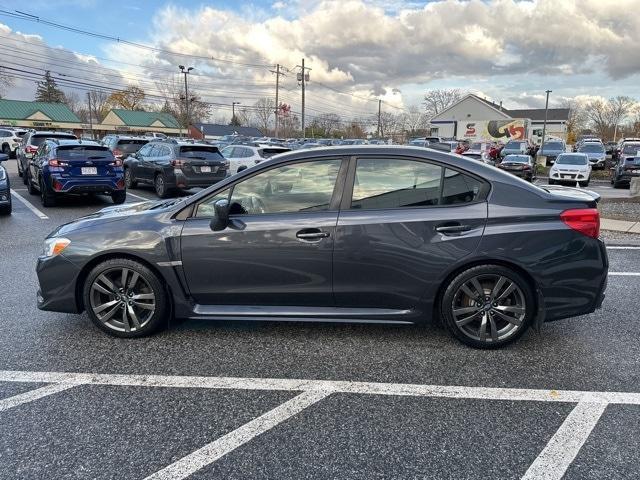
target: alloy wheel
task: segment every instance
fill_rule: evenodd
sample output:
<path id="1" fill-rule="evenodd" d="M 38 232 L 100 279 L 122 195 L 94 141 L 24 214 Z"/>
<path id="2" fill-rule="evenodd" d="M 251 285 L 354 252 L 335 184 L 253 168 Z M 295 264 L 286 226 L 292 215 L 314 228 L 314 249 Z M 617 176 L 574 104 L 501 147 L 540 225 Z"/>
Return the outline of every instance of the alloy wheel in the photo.
<path id="1" fill-rule="evenodd" d="M 456 327 L 465 335 L 474 340 L 487 343 L 494 343 L 503 341 L 515 335 L 523 326 L 525 322 L 527 307 L 522 289 L 512 280 L 503 275 L 491 274 L 481 274 L 471 278 L 461 285 L 454 295 L 451 311 Z"/>
<path id="2" fill-rule="evenodd" d="M 115 268 L 104 272 L 96 277 L 92 284 L 89 296 L 91 308 L 97 319 L 110 329 L 121 332 L 135 332 L 145 327 L 151 319 L 156 309 L 156 297 L 148 281 L 136 271 L 128 268 Z"/>

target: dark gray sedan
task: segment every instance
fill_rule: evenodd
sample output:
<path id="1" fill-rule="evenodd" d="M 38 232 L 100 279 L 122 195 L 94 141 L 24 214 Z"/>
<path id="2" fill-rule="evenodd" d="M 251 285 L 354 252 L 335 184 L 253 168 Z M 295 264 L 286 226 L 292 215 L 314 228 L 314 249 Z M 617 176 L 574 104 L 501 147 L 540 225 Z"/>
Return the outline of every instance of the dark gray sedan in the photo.
<path id="1" fill-rule="evenodd" d="M 452 334 L 467 345 L 484 348 L 500 347 L 516 340 L 531 326 L 539 327 L 543 322 L 594 312 L 603 302 L 608 266 L 605 245 L 598 239 L 599 218 L 594 197 L 572 188 L 558 195 L 479 162 L 424 148 L 381 146 L 325 147 L 282 154 L 187 198 L 109 208 L 57 228 L 47 239 L 37 266 L 39 280 L 38 307 L 44 310 L 78 313 L 86 310 L 93 323 L 106 332 L 123 337 L 140 337 L 166 326 L 171 317 L 202 319 L 360 322 L 410 324 L 439 318 Z"/>

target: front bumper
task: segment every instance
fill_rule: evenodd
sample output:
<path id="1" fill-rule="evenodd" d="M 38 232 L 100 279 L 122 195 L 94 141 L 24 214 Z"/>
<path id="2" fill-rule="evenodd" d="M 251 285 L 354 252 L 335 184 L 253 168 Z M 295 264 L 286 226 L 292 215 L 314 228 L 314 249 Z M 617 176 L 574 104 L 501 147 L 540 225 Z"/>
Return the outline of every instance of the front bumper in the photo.
<path id="1" fill-rule="evenodd" d="M 37 307 L 41 310 L 68 313 L 80 313 L 79 303 L 76 293 L 76 284 L 81 270 L 61 254 L 54 257 L 39 257 L 37 262 L 36 271 L 39 283 L 39 289 L 37 293 Z"/>

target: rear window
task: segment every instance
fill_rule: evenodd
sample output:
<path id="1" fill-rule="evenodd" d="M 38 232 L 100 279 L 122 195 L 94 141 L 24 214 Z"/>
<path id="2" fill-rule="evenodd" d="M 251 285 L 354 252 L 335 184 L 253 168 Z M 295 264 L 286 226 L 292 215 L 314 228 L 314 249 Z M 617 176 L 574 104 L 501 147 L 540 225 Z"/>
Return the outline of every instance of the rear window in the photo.
<path id="1" fill-rule="evenodd" d="M 545 149 L 555 150 L 559 150 L 564 148 L 563 144 L 559 142 L 545 142 L 542 148 Z"/>
<path id="2" fill-rule="evenodd" d="M 191 158 L 203 160 L 218 160 L 224 158 L 220 152 L 217 147 L 195 146 L 184 146 L 179 149 L 179 156 L 185 158 Z"/>
<path id="3" fill-rule="evenodd" d="M 144 145 L 150 141 L 146 139 L 132 139 L 130 140 L 119 140 L 117 143 L 116 148 L 122 152 L 126 154 L 130 154 L 135 153 Z"/>
<path id="4" fill-rule="evenodd" d="M 600 153 L 604 152 L 604 148 L 603 145 L 599 144 L 586 144 L 581 147 L 580 146 L 579 152 Z"/>
<path id="5" fill-rule="evenodd" d="M 262 158 L 270 158 L 275 155 L 289 151 L 289 149 L 283 148 L 264 148 L 259 150 L 259 153 Z"/>
<path id="6" fill-rule="evenodd" d="M 523 163 L 527 163 L 529 162 L 529 158 L 528 156 L 516 155 L 508 155 L 504 158 L 503 162 Z"/>
<path id="7" fill-rule="evenodd" d="M 639 150 L 640 152 L 640 144 L 626 144 L 623 149 L 623 154 L 629 155 L 633 154 L 635 155 Z"/>
<path id="8" fill-rule="evenodd" d="M 30 140 L 30 144 L 34 146 L 39 146 L 47 139 L 54 139 L 52 138 L 74 140 L 78 138 L 74 135 L 66 134 L 52 134 L 50 135 L 33 135 Z"/>
<path id="9" fill-rule="evenodd" d="M 504 148 L 507 149 L 518 149 L 522 148 L 527 144 L 524 142 L 508 142 L 505 146 Z"/>
<path id="10" fill-rule="evenodd" d="M 79 145 L 77 146 L 62 146 L 57 148 L 56 154 L 56 158 L 65 160 L 96 159 L 110 159 L 114 158 L 112 153 L 108 148 L 99 146 L 87 146 Z"/>

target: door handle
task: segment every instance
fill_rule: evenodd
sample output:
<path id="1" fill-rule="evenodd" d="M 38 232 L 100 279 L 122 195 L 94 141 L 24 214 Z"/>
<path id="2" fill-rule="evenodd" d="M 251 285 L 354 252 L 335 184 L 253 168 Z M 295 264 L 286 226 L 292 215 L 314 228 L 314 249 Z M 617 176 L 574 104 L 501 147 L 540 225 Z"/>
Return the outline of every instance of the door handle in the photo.
<path id="1" fill-rule="evenodd" d="M 325 232 L 318 229 L 305 229 L 297 232 L 296 235 L 297 238 L 303 240 L 318 240 L 324 238 L 326 238 L 330 236 L 329 232 Z"/>
<path id="2" fill-rule="evenodd" d="M 449 224 L 450 225 L 443 225 L 436 227 L 436 231 L 440 233 L 446 234 L 461 233 L 469 231 L 473 228 L 468 225 L 457 224 L 453 225 Z"/>

